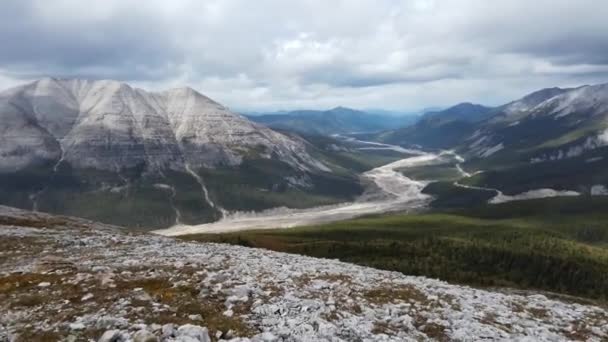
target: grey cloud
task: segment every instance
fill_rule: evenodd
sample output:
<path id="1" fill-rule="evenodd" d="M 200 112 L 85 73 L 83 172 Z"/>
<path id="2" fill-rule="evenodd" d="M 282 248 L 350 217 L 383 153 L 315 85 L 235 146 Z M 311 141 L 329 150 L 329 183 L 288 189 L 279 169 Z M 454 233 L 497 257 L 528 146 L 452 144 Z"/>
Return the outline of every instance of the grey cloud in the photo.
<path id="1" fill-rule="evenodd" d="M 79 13 L 65 13 L 65 26 L 53 24 L 63 18 L 53 18 L 53 22 L 46 21 L 38 16 L 33 2 L 8 0 L 0 4 L 0 39 L 3 43 L 3 52 L 0 56 L 1 68 L 12 70 L 16 74 L 20 73 L 25 77 L 32 77 L 36 75 L 53 74 L 73 76 L 78 75 L 101 78 L 136 79 L 160 79 L 168 76 L 171 70 L 167 66 L 167 62 L 179 63 L 181 58 L 171 40 L 162 30 L 162 24 L 155 23 L 154 19 L 141 13 L 118 13 L 113 17 L 98 23 L 71 23 L 70 16 L 79 16 Z"/>
<path id="2" fill-rule="evenodd" d="M 566 86 L 603 81 L 608 65 L 608 24 L 603 14 L 608 12 L 608 3 L 589 0 L 490 1 L 482 0 L 419 0 L 403 1 L 383 0 L 303 0 L 297 1 L 261 0 L 254 3 L 244 0 L 151 0 L 147 1 L 111 0 L 88 2 L 73 0 L 5 0 L 0 3 L 0 79 L 30 79 L 48 75 L 57 76 L 118 79 L 157 88 L 182 84 L 188 84 L 241 108 L 259 106 L 287 108 L 292 105 L 358 105 L 364 107 L 427 107 L 459 99 L 486 103 L 499 101 L 533 86 Z M 421 97 L 423 91 L 434 93 Z"/>

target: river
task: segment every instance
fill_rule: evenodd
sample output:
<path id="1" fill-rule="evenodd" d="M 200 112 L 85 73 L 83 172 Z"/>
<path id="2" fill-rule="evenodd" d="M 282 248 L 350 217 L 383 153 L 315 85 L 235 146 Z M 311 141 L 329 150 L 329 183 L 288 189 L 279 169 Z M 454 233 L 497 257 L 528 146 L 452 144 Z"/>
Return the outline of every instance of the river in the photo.
<path id="1" fill-rule="evenodd" d="M 245 230 L 270 228 L 276 229 L 319 224 L 344 220 L 371 214 L 376 214 L 399 211 L 409 211 L 419 209 L 427 205 L 432 197 L 422 193 L 423 188 L 430 182 L 413 180 L 405 176 L 397 170 L 405 168 L 443 162 L 444 157 L 448 157 L 452 152 L 431 153 L 415 150 L 405 150 L 401 147 L 362 141 L 357 141 L 365 149 L 392 149 L 415 155 L 373 169 L 364 173 L 361 177 L 370 184 L 364 194 L 355 201 L 341 204 L 304 209 L 277 208 L 255 213 L 236 213 L 228 214 L 220 220 L 215 222 L 191 226 L 182 224 L 154 232 L 163 235 L 172 236 L 202 233 L 221 233 Z"/>

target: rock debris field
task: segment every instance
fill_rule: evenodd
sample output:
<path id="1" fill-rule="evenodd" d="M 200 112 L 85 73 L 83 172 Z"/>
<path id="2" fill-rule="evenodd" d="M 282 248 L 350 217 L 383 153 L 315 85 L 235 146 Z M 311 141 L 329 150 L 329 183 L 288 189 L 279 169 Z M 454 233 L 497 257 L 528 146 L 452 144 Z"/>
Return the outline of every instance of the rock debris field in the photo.
<path id="1" fill-rule="evenodd" d="M 77 219 L 53 216 L 0 207 L 0 341 L 183 341 L 460 341 L 503 340 L 533 341 L 608 340 L 608 311 L 602 307 L 550 299 L 540 294 L 523 295 L 506 292 L 495 292 L 448 284 L 441 281 L 366 268 L 341 262 L 228 245 L 184 242 L 161 236 L 126 232 L 119 228 Z"/>

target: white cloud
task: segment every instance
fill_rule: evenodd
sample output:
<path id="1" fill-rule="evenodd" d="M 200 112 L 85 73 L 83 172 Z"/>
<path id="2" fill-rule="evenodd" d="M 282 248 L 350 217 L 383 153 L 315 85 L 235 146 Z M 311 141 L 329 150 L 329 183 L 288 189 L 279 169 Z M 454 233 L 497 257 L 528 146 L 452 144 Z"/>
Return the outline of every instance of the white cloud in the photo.
<path id="1" fill-rule="evenodd" d="M 0 5 L 0 41 L 5 42 L 0 57 L 0 88 L 19 81 L 47 75 L 59 76 L 119 79 L 154 89 L 188 84 L 234 108 L 259 110 L 266 109 L 315 108 L 343 105 L 359 107 L 414 109 L 431 106 L 444 106 L 465 100 L 491 104 L 498 104 L 542 87 L 602 82 L 608 74 L 608 24 L 603 14 L 608 11 L 608 3 L 589 0 L 490 1 L 482 0 L 339 0 L 333 1 L 311 0 L 290 1 L 272 0 L 205 0 L 146 1 L 110 0 L 94 2 L 71 0 L 5 0 Z"/>

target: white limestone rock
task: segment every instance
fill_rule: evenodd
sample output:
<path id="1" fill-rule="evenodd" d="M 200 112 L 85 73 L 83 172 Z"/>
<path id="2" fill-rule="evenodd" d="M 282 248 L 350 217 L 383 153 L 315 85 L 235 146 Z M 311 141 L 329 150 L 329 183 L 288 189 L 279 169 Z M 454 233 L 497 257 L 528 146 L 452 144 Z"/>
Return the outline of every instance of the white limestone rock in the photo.
<path id="1" fill-rule="evenodd" d="M 109 330 L 105 332 L 104 332 L 102 336 L 98 339 L 98 342 L 122 342 L 123 340 L 120 330 Z"/>
<path id="2" fill-rule="evenodd" d="M 48 162 L 64 160 L 77 167 L 116 171 L 120 169 L 145 165 L 150 172 L 165 169 L 184 170 L 186 165 L 196 168 L 240 164 L 244 155 L 256 154 L 259 158 L 277 158 L 300 170 L 330 170 L 309 155 L 304 141 L 274 131 L 258 124 L 254 123 L 190 88 L 179 88 L 161 92 L 149 92 L 112 80 L 93 81 L 77 79 L 60 79 L 46 78 L 35 82 L 0 93 L 0 171 L 14 171 Z"/>
<path id="3" fill-rule="evenodd" d="M 194 325 L 190 324 L 180 326 L 177 330 L 177 338 L 185 337 L 189 337 L 195 339 L 195 341 L 204 342 L 210 342 L 209 332 L 207 328 Z"/>
<path id="4" fill-rule="evenodd" d="M 157 336 L 156 336 L 152 333 L 146 330 L 143 329 L 138 331 L 133 335 L 133 342 L 158 342 L 159 340 Z"/>
<path id="5" fill-rule="evenodd" d="M 147 337 L 167 341 L 198 342 L 210 340 L 210 328 L 215 338 L 219 335 L 214 319 L 233 320 L 250 328 L 252 337 L 244 338 L 239 330 L 220 335 L 223 340 L 246 341 L 425 341 L 429 340 L 570 341 L 575 336 L 585 336 L 588 341 L 608 341 L 608 312 L 606 308 L 564 299 L 549 298 L 532 291 L 521 291 L 472 288 L 432 279 L 379 270 L 328 259 L 320 259 L 259 249 L 210 243 L 192 243 L 148 234 L 121 232 L 116 228 L 81 220 L 78 224 L 29 230 L 24 227 L 0 226 L 0 236 L 13 242 L 16 248 L 30 249 L 30 245 L 20 237 L 27 236 L 46 246 L 44 252 L 29 254 L 24 258 L 10 258 L 3 265 L 3 273 L 36 272 L 36 265 L 50 255 L 78 264 L 78 273 L 63 273 L 62 281 L 68 284 L 83 278 L 82 273 L 94 274 L 112 269 L 122 284 L 157 279 L 170 288 L 174 282 L 193 291 L 207 289 L 208 297 L 188 296 L 188 302 L 170 303 L 131 303 L 133 289 L 120 286 L 111 290 L 115 298 L 105 305 L 96 305 L 92 302 L 68 301 L 61 297 L 61 288 L 34 288 L 40 292 L 55 291 L 44 304 L 35 309 L 13 305 L 20 295 L 28 295 L 31 288 L 22 289 L 0 302 L 0 339 L 26 331 L 60 331 L 64 340 L 98 331 L 106 331 L 99 341 L 133 341 L 138 330 L 148 331 Z M 188 324 L 178 327 L 169 323 L 176 318 L 188 318 L 188 313 L 179 311 L 182 304 L 193 305 L 215 305 L 217 310 L 204 314 L 202 326 Z M 246 294 L 247 301 L 229 301 L 235 314 L 231 317 L 221 316 L 227 297 L 243 298 Z M 26 212 L 0 207 L 0 214 L 33 219 Z M 89 292 L 97 294 L 99 282 L 88 282 Z M 69 242 L 87 239 L 87 246 L 77 247 Z M 63 317 L 78 317 L 73 321 L 65 321 Z M 144 320 L 158 320 L 152 324 L 143 324 Z"/>

